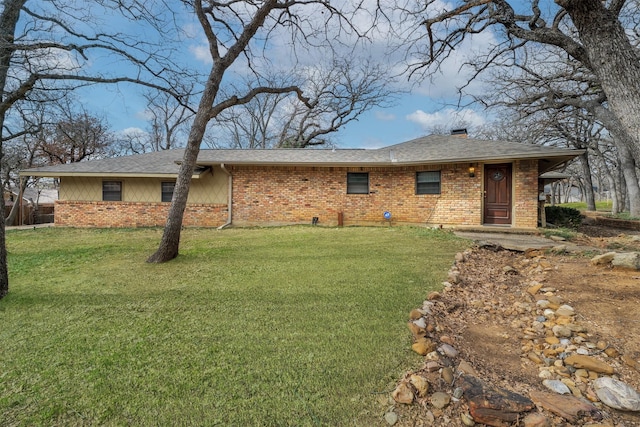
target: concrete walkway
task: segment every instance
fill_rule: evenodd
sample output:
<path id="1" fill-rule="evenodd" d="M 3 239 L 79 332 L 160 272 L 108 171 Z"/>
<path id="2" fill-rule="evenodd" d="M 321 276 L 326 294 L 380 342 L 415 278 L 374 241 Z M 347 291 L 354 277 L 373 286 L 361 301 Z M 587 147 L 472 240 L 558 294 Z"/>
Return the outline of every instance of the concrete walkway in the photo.
<path id="1" fill-rule="evenodd" d="M 548 249 L 562 245 L 566 246 L 568 251 L 580 250 L 578 246 L 569 242 L 561 241 L 556 241 L 537 235 L 517 233 L 486 232 L 464 231 L 455 231 L 454 234 L 460 237 L 472 240 L 479 243 L 494 244 L 509 250 L 524 252 L 527 249 Z"/>

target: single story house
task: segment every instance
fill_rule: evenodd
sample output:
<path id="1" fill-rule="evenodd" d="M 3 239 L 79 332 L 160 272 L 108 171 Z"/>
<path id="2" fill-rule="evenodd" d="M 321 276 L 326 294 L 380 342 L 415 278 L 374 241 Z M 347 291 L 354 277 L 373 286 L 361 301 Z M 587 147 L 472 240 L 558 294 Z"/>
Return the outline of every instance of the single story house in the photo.
<path id="1" fill-rule="evenodd" d="M 331 226 L 342 225 L 411 224 L 449 226 L 501 225 L 505 227 L 536 228 L 538 223 L 538 202 L 541 174 L 558 169 L 583 151 L 503 141 L 477 140 L 456 136 L 432 135 L 377 149 L 346 149 L 200 150 L 183 223 L 187 226 L 219 227 L 229 225 L 245 226 L 314 223 Z M 24 176 L 56 177 L 60 182 L 59 195 L 55 210 L 55 224 L 62 226 L 93 227 L 135 227 L 164 225 L 184 149 L 166 151 L 30 169 L 20 172 Z"/>

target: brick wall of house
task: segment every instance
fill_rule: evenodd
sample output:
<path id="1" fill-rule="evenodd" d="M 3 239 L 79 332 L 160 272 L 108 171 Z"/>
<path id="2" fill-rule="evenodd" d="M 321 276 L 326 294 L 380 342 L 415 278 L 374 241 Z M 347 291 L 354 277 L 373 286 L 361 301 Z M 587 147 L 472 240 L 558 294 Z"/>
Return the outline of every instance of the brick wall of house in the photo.
<path id="1" fill-rule="evenodd" d="M 515 189 L 514 194 L 514 227 L 525 228 L 536 228 L 538 223 L 538 164 L 537 160 L 523 160 L 514 162 L 514 170 L 515 176 L 514 185 Z"/>
<path id="2" fill-rule="evenodd" d="M 469 177 L 469 163 L 388 168 L 324 168 L 235 166 L 230 169 L 233 176 L 233 224 L 239 226 L 311 223 L 313 217 L 318 217 L 320 225 L 336 226 L 341 212 L 344 225 L 382 225 L 387 223 L 383 216 L 386 211 L 391 212 L 393 224 L 452 225 L 482 225 L 483 164 L 475 164 L 475 177 Z M 94 227 L 127 227 L 164 226 L 170 203 L 134 202 L 73 201 L 57 201 L 55 211 L 55 224 L 63 226 Z M 535 228 L 537 224 L 537 161 L 514 161 L 514 187 L 513 227 Z M 188 204 L 184 219 L 184 226 L 216 227 L 224 224 L 228 217 L 227 204 L 195 204 Z M 415 195 L 416 171 L 441 170 L 441 195 Z M 370 194 L 347 194 L 347 172 L 369 172 Z"/>
<path id="3" fill-rule="evenodd" d="M 233 167 L 233 224 L 242 225 L 311 223 L 313 217 L 319 217 L 319 224 L 334 225 L 338 224 L 338 214 L 342 212 L 344 225 L 365 225 L 386 224 L 383 214 L 386 210 L 392 214 L 392 223 L 460 225 L 480 225 L 482 220 L 482 172 L 476 163 L 476 177 L 470 177 L 468 171 L 469 163 L 433 166 L 384 168 L 308 168 L 286 167 Z M 416 171 L 441 170 L 441 195 L 415 195 Z M 347 194 L 347 172 L 369 172 L 370 194 Z"/>
<path id="4" fill-rule="evenodd" d="M 86 227 L 132 227 L 165 226 L 170 203 L 82 201 L 57 201 L 55 207 L 55 224 L 61 226 Z M 186 209 L 184 219 L 184 226 L 218 227 L 227 221 L 227 204 L 189 204 Z"/>

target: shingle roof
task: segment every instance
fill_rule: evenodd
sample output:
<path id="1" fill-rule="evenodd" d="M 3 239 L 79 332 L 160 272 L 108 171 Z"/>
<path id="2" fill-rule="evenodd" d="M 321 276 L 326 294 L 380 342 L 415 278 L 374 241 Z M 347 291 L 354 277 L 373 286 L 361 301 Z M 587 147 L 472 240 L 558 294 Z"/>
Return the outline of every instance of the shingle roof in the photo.
<path id="1" fill-rule="evenodd" d="M 290 149 L 244 150 L 225 149 L 217 150 L 201 150 L 198 159 L 198 165 L 205 166 L 221 164 L 264 165 L 328 166 L 394 166 L 424 164 L 437 164 L 457 162 L 498 161 L 509 161 L 519 159 L 539 159 L 541 172 L 547 171 L 581 154 L 581 150 L 562 149 L 514 142 L 470 139 L 451 136 L 430 135 L 406 142 L 378 149 Z M 21 175 L 52 176 L 80 176 L 84 175 L 101 176 L 176 176 L 184 152 L 183 148 L 165 151 L 30 169 L 21 171 Z"/>

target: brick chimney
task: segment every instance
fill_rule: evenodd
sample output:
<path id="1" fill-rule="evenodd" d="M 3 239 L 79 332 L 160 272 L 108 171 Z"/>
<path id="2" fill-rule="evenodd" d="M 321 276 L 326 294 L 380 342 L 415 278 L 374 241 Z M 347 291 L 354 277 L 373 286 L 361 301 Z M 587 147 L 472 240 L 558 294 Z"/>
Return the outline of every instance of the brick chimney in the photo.
<path id="1" fill-rule="evenodd" d="M 452 129 L 451 131 L 451 135 L 454 136 L 462 138 L 467 138 L 468 136 L 467 129 L 465 128 L 460 128 L 456 129 Z"/>

